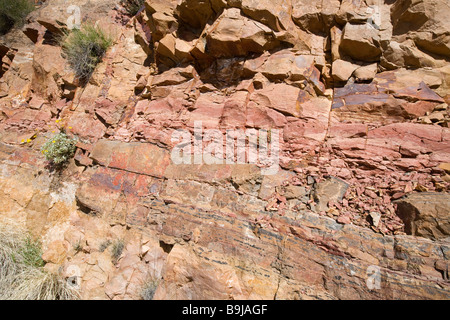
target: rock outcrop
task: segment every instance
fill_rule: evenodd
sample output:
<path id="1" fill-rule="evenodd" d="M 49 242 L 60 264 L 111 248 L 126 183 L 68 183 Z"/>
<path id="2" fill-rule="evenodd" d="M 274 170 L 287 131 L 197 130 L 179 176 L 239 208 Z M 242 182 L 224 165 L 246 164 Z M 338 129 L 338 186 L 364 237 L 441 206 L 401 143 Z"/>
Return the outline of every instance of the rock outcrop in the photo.
<path id="1" fill-rule="evenodd" d="M 146 284 L 153 286 L 155 299 L 449 299 L 450 291 L 448 279 L 449 243 L 450 134 L 448 105 L 450 98 L 449 4 L 447 0 L 363 1 L 303 1 L 148 0 L 136 16 L 128 17 L 118 1 L 72 1 L 80 9 L 82 22 L 95 22 L 110 33 L 115 41 L 87 83 L 80 83 L 64 58 L 55 37 L 67 29 L 66 1 L 48 0 L 28 17 L 26 25 L 0 37 L 0 219 L 11 218 L 23 223 L 34 236 L 42 240 L 47 270 L 75 279 L 84 299 L 139 299 Z M 200 163 L 175 162 L 172 153 L 178 142 L 176 133 L 192 137 L 182 161 L 199 158 L 199 141 L 217 140 L 216 149 L 227 149 L 226 135 L 232 130 L 255 132 L 261 129 L 268 134 L 279 133 L 279 140 L 270 135 L 269 146 L 279 142 L 279 157 L 275 172 L 264 174 L 267 162 L 238 161 L 240 155 L 215 152 L 214 159 L 200 158 Z M 61 128 L 78 140 L 75 156 L 62 170 L 52 171 L 39 148 Z M 368 284 L 373 269 L 378 273 L 379 287 Z M 259 143 L 249 133 L 243 144 Z M 210 137 L 211 129 L 220 137 Z M 124 250 L 116 250 L 120 241 Z"/>

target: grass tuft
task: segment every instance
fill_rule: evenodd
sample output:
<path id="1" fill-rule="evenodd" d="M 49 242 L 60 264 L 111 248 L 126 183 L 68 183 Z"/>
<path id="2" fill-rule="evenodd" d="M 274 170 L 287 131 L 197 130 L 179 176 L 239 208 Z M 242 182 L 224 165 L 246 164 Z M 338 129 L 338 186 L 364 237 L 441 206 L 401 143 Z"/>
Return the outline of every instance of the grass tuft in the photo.
<path id="1" fill-rule="evenodd" d="M 153 300 L 154 295 L 158 287 L 160 281 L 149 278 L 151 279 L 146 280 L 141 290 L 141 294 L 140 295 L 142 300 Z"/>
<path id="2" fill-rule="evenodd" d="M 100 28 L 92 25 L 86 25 L 79 29 L 74 29 L 64 36 L 61 41 L 63 54 L 70 66 L 75 72 L 78 79 L 85 83 L 89 80 L 97 65 L 101 62 L 103 57 L 108 49 L 113 43 L 113 39 Z"/>
<path id="3" fill-rule="evenodd" d="M 100 244 L 99 249 L 100 252 L 104 252 L 111 244 L 111 241 L 110 240 L 106 240 L 104 241 Z"/>
<path id="4" fill-rule="evenodd" d="M 78 292 L 73 289 L 69 284 L 57 275 L 46 272 L 43 268 L 44 262 L 41 257 L 41 251 L 39 243 L 32 240 L 20 226 L 11 221 L 2 221 L 0 224 L 0 300 L 69 300 L 78 299 Z"/>
<path id="5" fill-rule="evenodd" d="M 33 0 L 0 0 L 0 34 L 4 34 L 8 32 L 13 26 L 23 24 L 28 14 L 32 12 L 35 8 Z"/>
<path id="6" fill-rule="evenodd" d="M 112 243 L 111 251 L 111 255 L 113 263 L 116 264 L 118 261 L 125 247 L 125 243 L 123 239 L 118 239 Z"/>

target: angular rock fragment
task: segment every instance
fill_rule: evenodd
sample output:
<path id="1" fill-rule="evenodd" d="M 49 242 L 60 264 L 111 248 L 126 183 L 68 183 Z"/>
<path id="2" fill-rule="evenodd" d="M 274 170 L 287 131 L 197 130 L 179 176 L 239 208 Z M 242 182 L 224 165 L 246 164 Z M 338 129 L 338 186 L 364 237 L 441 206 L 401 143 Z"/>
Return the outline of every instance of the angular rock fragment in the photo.
<path id="1" fill-rule="evenodd" d="M 331 178 L 315 185 L 313 192 L 312 191 L 313 196 L 317 203 L 317 211 L 326 211 L 328 208 L 328 203 L 331 201 L 337 202 L 341 202 L 348 189 L 349 185 L 344 181 L 335 177 Z"/>
<path id="2" fill-rule="evenodd" d="M 407 234 L 424 237 L 432 239 L 444 239 L 449 237 L 450 233 L 450 194 L 440 193 L 414 193 L 396 201 L 397 205 L 397 215 L 402 219 L 405 224 L 405 230 Z"/>

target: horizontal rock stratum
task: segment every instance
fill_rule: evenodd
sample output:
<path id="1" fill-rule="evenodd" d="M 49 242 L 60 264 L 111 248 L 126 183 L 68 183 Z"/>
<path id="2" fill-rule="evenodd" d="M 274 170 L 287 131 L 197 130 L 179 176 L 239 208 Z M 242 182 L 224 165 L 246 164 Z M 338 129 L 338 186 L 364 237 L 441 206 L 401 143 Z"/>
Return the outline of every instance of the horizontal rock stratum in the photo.
<path id="1" fill-rule="evenodd" d="M 234 0 L 146 0 L 134 17 L 125 10 L 126 1 L 71 1 L 80 11 L 81 29 L 90 22 L 108 32 L 114 42 L 87 81 L 80 80 L 68 64 L 58 40 L 72 18 L 65 0 L 46 0 L 28 16 L 23 26 L 16 26 L 0 37 L 0 223 L 12 219 L 24 225 L 43 245 L 44 269 L 67 279 L 75 279 L 82 299 L 142 299 L 144 288 L 156 299 L 449 299 L 450 231 L 449 227 L 450 149 L 449 109 L 450 97 L 450 8 L 447 0 L 341 1 L 272 0 L 268 1 Z M 197 157 L 195 146 L 205 148 L 211 140 L 207 133 L 218 133 L 218 149 L 228 150 L 227 132 L 263 132 L 280 135 L 265 142 L 280 144 L 275 174 L 263 174 L 264 163 L 247 161 L 237 164 L 219 152 L 213 155 L 223 163 L 189 162 Z M 77 139 L 76 152 L 63 168 L 56 168 L 46 160 L 42 146 L 61 130 Z M 177 132 L 188 136 L 193 147 L 180 165 L 173 160 Z M 261 143 L 249 135 L 243 139 L 245 146 Z"/>

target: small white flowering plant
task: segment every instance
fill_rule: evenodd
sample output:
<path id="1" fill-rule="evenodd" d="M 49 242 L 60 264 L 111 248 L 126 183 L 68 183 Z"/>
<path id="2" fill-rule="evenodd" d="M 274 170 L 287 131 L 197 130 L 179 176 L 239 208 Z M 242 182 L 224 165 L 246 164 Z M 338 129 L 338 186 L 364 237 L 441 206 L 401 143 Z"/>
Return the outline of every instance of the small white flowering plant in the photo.
<path id="1" fill-rule="evenodd" d="M 43 145 L 41 149 L 42 154 L 44 154 L 47 160 L 54 164 L 58 165 L 62 164 L 70 159 L 74 154 L 76 149 L 76 145 L 77 141 L 69 136 L 63 131 L 61 131 Z"/>

